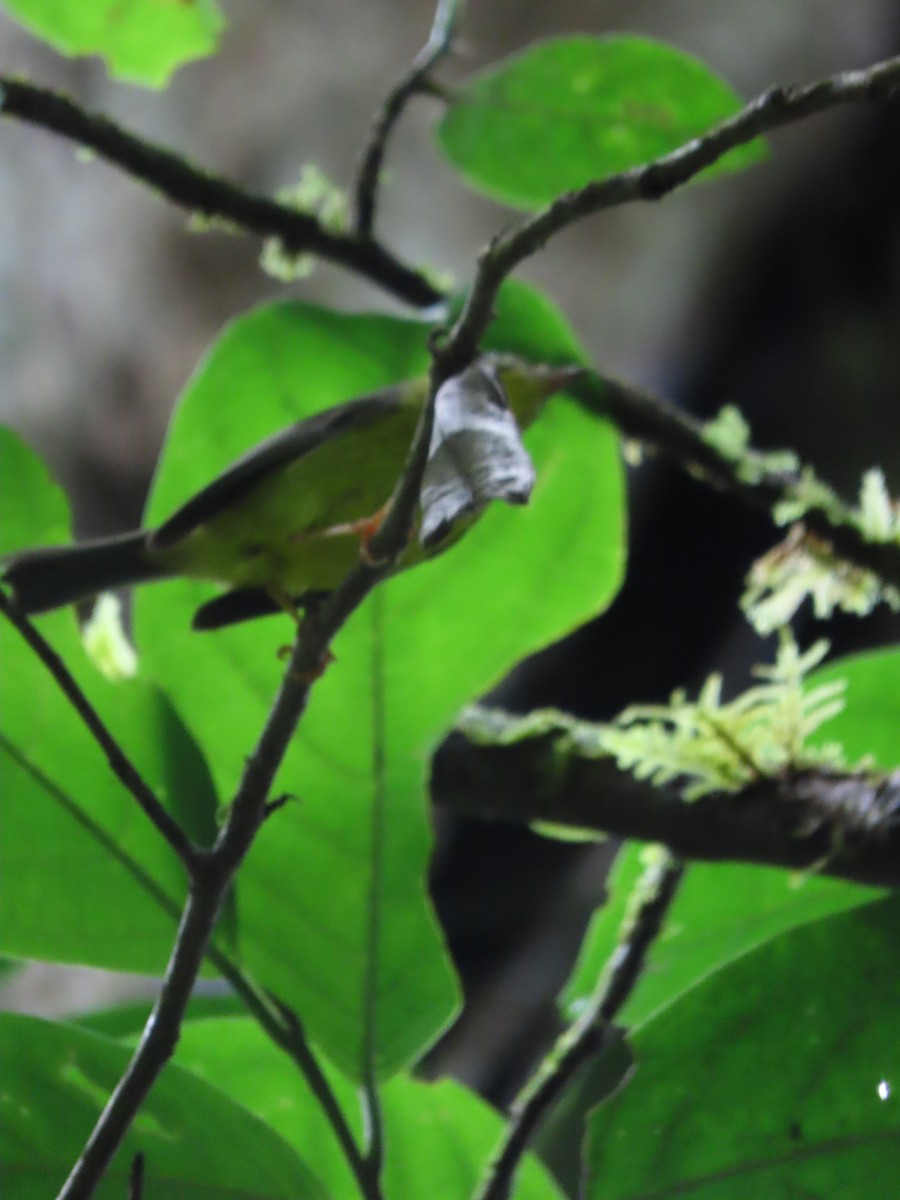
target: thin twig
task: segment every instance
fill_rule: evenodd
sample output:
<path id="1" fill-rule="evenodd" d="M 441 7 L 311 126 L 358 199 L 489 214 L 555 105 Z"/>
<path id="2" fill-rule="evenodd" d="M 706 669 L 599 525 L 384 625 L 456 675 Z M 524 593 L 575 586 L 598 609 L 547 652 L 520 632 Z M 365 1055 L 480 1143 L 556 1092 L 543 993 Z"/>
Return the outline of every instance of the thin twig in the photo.
<path id="1" fill-rule="evenodd" d="M 501 283 L 520 262 L 542 249 L 550 238 L 574 223 L 599 211 L 633 202 L 658 200 L 691 180 L 731 150 L 768 131 L 846 103 L 887 98 L 900 84 L 900 56 L 891 58 L 863 70 L 843 72 L 808 85 L 774 88 L 757 97 L 735 115 L 679 148 L 644 165 L 600 179 L 561 196 L 540 212 L 494 238 L 480 256 L 477 274 L 465 306 L 456 323 L 446 349 L 453 374 L 470 361 L 492 317 L 493 305 Z"/>
<path id="2" fill-rule="evenodd" d="M 51 675 L 105 756 L 112 771 L 189 871 L 193 868 L 198 851 L 178 823 L 166 809 L 117 742 L 60 657 L 30 620 L 18 610 L 14 602 L 0 588 L 0 611 L 8 619 Z"/>
<path id="3" fill-rule="evenodd" d="M 775 509 L 786 502 L 802 502 L 806 469 L 801 465 L 791 471 L 767 468 L 765 454 L 748 449 L 735 458 L 727 455 L 705 437 L 703 425 L 665 399 L 646 390 L 600 374 L 589 374 L 574 382 L 569 389 L 585 407 L 613 421 L 625 437 L 646 443 L 722 490 L 774 516 Z M 900 545 L 892 541 L 868 541 L 854 520 L 852 510 L 834 497 L 828 510 L 814 506 L 803 513 L 802 522 L 809 531 L 828 542 L 837 556 L 878 575 L 884 582 L 900 588 Z"/>
<path id="4" fill-rule="evenodd" d="M 238 868 L 265 816 L 266 801 L 276 772 L 308 698 L 311 676 L 297 668 L 307 649 L 299 636 L 277 698 L 255 749 L 247 763 L 227 821 L 212 849 L 196 858 L 190 888 L 161 990 L 134 1055 L 107 1103 L 59 1195 L 59 1200 L 88 1200 L 94 1190 L 158 1076 L 174 1051 L 189 1000 L 224 900 Z"/>
<path id="5" fill-rule="evenodd" d="M 402 552 L 408 542 L 427 464 L 434 423 L 436 394 L 447 377 L 439 360 L 435 356 L 430 374 L 429 392 L 418 421 L 414 437 L 407 453 L 403 471 L 393 494 L 389 509 L 381 525 L 369 542 L 368 549 L 373 562 L 391 564 Z"/>
<path id="6" fill-rule="evenodd" d="M 361 156 L 354 188 L 354 229 L 359 236 L 369 238 L 373 230 L 377 195 L 387 143 L 396 123 L 410 99 L 425 88 L 428 76 L 435 66 L 448 52 L 451 46 L 462 0 L 438 0 L 431 30 L 427 41 L 416 56 L 408 69 L 385 99 L 372 122 Z"/>
<path id="7" fill-rule="evenodd" d="M 407 541 L 424 465 L 415 449 L 410 454 L 377 540 L 381 562 L 359 561 L 336 591 L 321 605 L 304 617 L 277 697 L 256 746 L 246 762 L 240 785 L 228 810 L 228 819 L 211 849 L 196 854 L 189 893 L 162 988 L 138 1046 L 124 1074 L 107 1103 L 57 1200 L 88 1200 L 141 1107 L 151 1087 L 173 1053 L 185 1011 L 221 907 L 238 870 L 266 816 L 274 779 L 308 702 L 312 684 L 321 672 L 331 640 L 376 584 L 388 574 Z M 413 447 L 421 446 L 434 398 L 433 391 L 420 416 Z M 365 1164 L 366 1200 L 378 1200 L 379 1189 Z M 420 480 L 411 495 L 410 476 Z"/>
<path id="8" fill-rule="evenodd" d="M 138 1046 L 126 1070 L 104 1108 L 83 1150 L 59 1194 L 59 1200 L 87 1200 L 91 1196 L 163 1067 L 173 1054 L 189 998 L 226 890 L 215 887 L 194 887 L 189 895 L 160 992 Z"/>
<path id="9" fill-rule="evenodd" d="M 306 1038 L 296 1015 L 272 996 L 270 1004 L 229 955 L 213 943 L 207 947 L 206 958 L 230 985 L 263 1030 L 296 1063 L 331 1127 L 349 1166 L 360 1185 L 360 1191 L 365 1200 L 379 1200 L 380 1192 L 371 1183 L 369 1170 L 334 1094 Z M 137 883 L 175 923 L 180 919 L 180 905 L 162 889 L 155 879 L 99 825 L 50 777 L 22 754 L 22 752 L 0 732 L 0 748 L 49 795 L 116 861 L 128 872 Z"/>
<path id="10" fill-rule="evenodd" d="M 345 1116 L 309 1043 L 297 1014 L 273 995 L 269 995 L 270 1002 L 276 1007 L 279 1019 L 275 1018 L 236 967 L 242 983 L 250 987 L 250 997 L 242 995 L 259 1022 L 275 1041 L 297 1064 L 338 1140 L 345 1158 L 359 1186 L 361 1196 L 366 1200 L 382 1200 L 378 1173 L 360 1151 Z"/>
<path id="11" fill-rule="evenodd" d="M 0 112 L 57 133 L 90 150 L 185 209 L 224 222 L 261 237 L 277 237 L 289 254 L 310 253 L 356 272 L 402 300 L 419 307 L 432 306 L 445 298 L 424 276 L 398 259 L 386 248 L 371 238 L 328 230 L 312 215 L 248 190 L 197 167 L 169 149 L 137 137 L 100 114 L 88 113 L 66 96 L 22 81 L 2 76 L 0 80 Z"/>
<path id="12" fill-rule="evenodd" d="M 308 699 L 311 675 L 302 665 L 314 651 L 308 646 L 309 638 L 298 638 L 280 690 L 258 742 L 247 763 L 227 821 L 213 848 L 196 859 L 189 893 L 160 992 L 138 1046 L 126 1070 L 102 1112 L 80 1156 L 59 1195 L 59 1200 L 88 1200 L 107 1167 L 155 1081 L 175 1049 L 186 1008 L 224 900 L 238 868 L 265 817 L 266 803 L 276 772 Z"/>
<path id="13" fill-rule="evenodd" d="M 638 885 L 640 902 L 626 932 L 608 963 L 594 995 L 581 1016 L 563 1036 L 534 1077 L 514 1102 L 503 1141 L 476 1196 L 477 1200 L 507 1200 L 517 1169 L 538 1128 L 580 1067 L 601 1049 L 608 1028 L 632 992 L 645 963 L 648 951 L 659 933 L 664 919 L 673 901 L 684 870 L 679 862 L 666 855 L 664 862 L 654 864 Z"/>

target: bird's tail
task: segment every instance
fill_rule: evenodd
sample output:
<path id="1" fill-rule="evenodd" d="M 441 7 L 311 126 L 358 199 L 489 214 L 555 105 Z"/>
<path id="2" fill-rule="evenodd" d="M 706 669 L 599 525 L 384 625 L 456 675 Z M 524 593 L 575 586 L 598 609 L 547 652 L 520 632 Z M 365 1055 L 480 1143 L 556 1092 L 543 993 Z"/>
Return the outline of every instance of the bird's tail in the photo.
<path id="1" fill-rule="evenodd" d="M 103 591 L 165 577 L 167 572 L 148 557 L 146 550 L 146 533 L 138 532 L 66 546 L 42 548 L 11 555 L 0 567 L 0 578 L 12 587 L 16 604 L 25 613 L 40 613 L 94 596 Z"/>

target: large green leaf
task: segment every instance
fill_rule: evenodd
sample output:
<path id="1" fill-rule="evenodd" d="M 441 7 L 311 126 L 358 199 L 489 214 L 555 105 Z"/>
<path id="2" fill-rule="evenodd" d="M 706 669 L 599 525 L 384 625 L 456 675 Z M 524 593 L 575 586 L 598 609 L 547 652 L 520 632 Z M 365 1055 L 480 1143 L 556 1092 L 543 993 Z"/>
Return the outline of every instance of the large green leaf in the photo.
<path id="1" fill-rule="evenodd" d="M 0 425 L 0 460 L 3 466 L 0 479 L 0 557 L 38 544 L 53 544 L 67 541 L 70 537 L 69 509 L 65 495 L 52 479 L 42 461 L 8 428 Z"/>
<path id="2" fill-rule="evenodd" d="M 854 763 L 864 756 L 871 756 L 877 766 L 890 772 L 900 766 L 900 651 L 893 649 L 873 652 L 836 660 L 815 674 L 812 681 L 817 684 L 837 680 L 846 680 L 845 710 L 822 727 L 817 736 L 818 741 L 838 741 L 843 746 L 848 762 Z"/>
<path id="3" fill-rule="evenodd" d="M 593 1115 L 589 1140 L 587 1200 L 633 1200 L 675 1195 L 706 1200 L 792 1200 L 803 1195 L 836 1200 L 895 1196 L 900 1156 L 900 1104 L 895 1093 L 900 1073 L 900 1044 L 896 1035 L 900 991 L 896 965 L 899 904 L 894 898 L 792 930 L 726 968 L 647 1024 L 632 1040 L 637 1066 L 631 1082 Z"/>
<path id="4" fill-rule="evenodd" d="M 688 870 L 661 935 L 652 948 L 644 975 L 620 1016 L 625 1025 L 639 1025 L 715 971 L 789 929 L 871 901 L 880 891 L 808 873 L 795 873 L 753 866 L 693 864 Z M 611 880 L 611 898 L 592 920 L 579 960 L 563 995 L 572 1014 L 579 1010 L 616 947 L 629 896 L 641 874 L 643 847 L 635 844 L 620 851 Z"/>
<path id="5" fill-rule="evenodd" d="M 352 1178 L 322 1111 L 289 1060 L 274 1047 L 253 1022 L 245 1018 L 187 1022 L 175 1060 L 217 1087 L 270 1125 L 303 1157 L 315 1163 L 316 1172 L 335 1197 L 356 1195 Z M 449 1081 L 431 1084 L 399 1076 L 386 1085 L 382 1098 L 386 1153 L 382 1192 L 393 1200 L 416 1196 L 463 1197 L 470 1195 L 502 1133 L 502 1119 L 476 1095 Z M 543 1168 L 532 1158 L 526 1158 L 512 1200 L 560 1200 L 560 1193 Z M 338 1071 L 328 1070 L 328 1079 L 335 1095 L 359 1137 L 358 1100 L 355 1088 Z"/>
<path id="6" fill-rule="evenodd" d="M 178 860 L 110 770 L 107 761 L 51 676 L 8 622 L 0 620 L 0 713 L 0 761 L 3 828 L 0 898 L 0 948 L 7 954 L 137 971 L 160 972 L 168 956 L 174 930 L 173 916 L 159 904 L 160 896 L 178 909 L 186 889 L 184 872 Z M 71 611 L 42 616 L 38 622 L 145 779 L 197 840 L 209 842 L 214 832 L 217 801 L 206 764 L 166 697 L 152 684 L 137 678 L 114 683 L 103 678 L 86 656 Z M 35 455 L 6 430 L 0 430 L 0 554 L 29 545 L 67 540 L 68 513 L 65 500 Z"/>
<path id="7" fill-rule="evenodd" d="M 72 56 L 97 54 L 103 57 L 112 75 L 137 83 L 162 87 L 176 68 L 187 61 L 207 56 L 215 51 L 224 20 L 214 0 L 79 0 L 75 3 L 62 3 L 58 0 L 3 0 L 3 6 L 27 28 L 62 53 Z"/>
<path id="8" fill-rule="evenodd" d="M 670 152 L 736 112 L 741 105 L 736 93 L 700 61 L 669 46 L 643 38 L 620 36 L 605 38 L 578 36 L 543 41 L 471 78 L 453 97 L 437 130 L 438 141 L 448 158 L 472 186 L 504 202 L 526 209 L 539 208 L 567 190 L 579 188 L 593 180 L 631 168 Z M 739 170 L 762 157 L 764 146 L 758 141 L 730 152 L 703 175 Z"/>
<path id="9" fill-rule="evenodd" d="M 259 1200 L 325 1200 L 330 1195 L 297 1152 L 269 1126 L 211 1086 L 176 1066 L 166 1067 L 93 1195 L 99 1200 L 120 1200 L 129 1193 L 128 1178 L 134 1156 L 141 1151 L 145 1164 L 142 1200 L 244 1200 L 251 1196 Z M 131 1051 L 118 1042 L 72 1027 L 20 1016 L 0 1015 L 3 1073 L 0 1132 L 0 1166 L 5 1200 L 41 1200 L 57 1192 L 78 1156 L 108 1096 L 127 1065 Z"/>
<path id="10" fill-rule="evenodd" d="M 540 469 L 534 501 L 525 511 L 496 506 L 450 552 L 383 585 L 349 622 L 335 643 L 337 660 L 320 680 L 276 784 L 295 798 L 267 822 L 240 876 L 238 903 L 241 959 L 262 982 L 299 1010 L 313 1035 L 345 1070 L 358 1077 L 372 1056 L 380 1073 L 395 1070 L 420 1051 L 452 1015 L 456 991 L 423 886 L 430 845 L 423 786 L 428 754 L 463 705 L 490 687 L 515 663 L 600 610 L 618 586 L 622 567 L 621 473 L 612 432 L 563 399 L 556 398 L 526 438 Z M 150 522 L 159 520 L 256 440 L 291 421 L 346 398 L 417 374 L 427 366 L 425 323 L 384 317 L 342 315 L 296 302 L 265 307 L 232 325 L 188 387 L 172 425 L 149 511 Z M 175 581 L 143 590 L 135 607 L 139 647 L 206 751 L 223 798 L 232 792 L 277 688 L 282 666 L 276 652 L 292 633 L 283 617 L 202 636 L 189 631 L 190 613 L 210 588 Z M 504 293 L 493 342 L 516 342 L 525 330 L 537 356 L 565 358 L 578 354 L 573 339 L 547 303 L 519 286 Z"/>

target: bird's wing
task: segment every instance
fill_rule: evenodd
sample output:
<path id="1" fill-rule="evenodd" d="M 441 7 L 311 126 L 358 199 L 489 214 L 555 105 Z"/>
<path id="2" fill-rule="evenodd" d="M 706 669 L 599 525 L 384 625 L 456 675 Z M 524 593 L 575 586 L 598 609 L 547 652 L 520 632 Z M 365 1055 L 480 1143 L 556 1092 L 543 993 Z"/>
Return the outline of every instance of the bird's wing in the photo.
<path id="1" fill-rule="evenodd" d="M 165 549 L 176 545 L 200 526 L 221 514 L 241 499 L 272 472 L 304 456 L 324 443 L 393 411 L 402 401 L 395 387 L 347 402 L 313 415 L 266 440 L 245 455 L 190 499 L 148 537 L 151 549 Z"/>

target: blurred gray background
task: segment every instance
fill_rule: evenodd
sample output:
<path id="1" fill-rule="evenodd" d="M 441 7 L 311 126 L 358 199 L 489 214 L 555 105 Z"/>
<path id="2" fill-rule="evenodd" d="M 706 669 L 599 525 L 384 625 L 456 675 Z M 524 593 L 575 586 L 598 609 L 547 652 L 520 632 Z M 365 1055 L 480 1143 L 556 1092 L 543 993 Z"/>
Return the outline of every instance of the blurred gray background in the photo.
<path id="1" fill-rule="evenodd" d="M 880 461 L 895 492 L 900 490 L 898 392 L 900 361 L 900 108 L 894 103 L 838 111 L 773 136 L 771 161 L 747 174 L 683 191 L 659 203 L 603 214 L 560 237 L 522 272 L 557 298 L 600 368 L 656 388 L 704 416 L 730 401 L 742 404 L 762 445 L 791 445 L 851 494 L 864 468 Z M 136 524 L 170 411 L 200 356 L 228 319 L 265 298 L 291 294 L 354 308 L 392 305 L 372 287 L 328 266 L 287 290 L 259 271 L 254 239 L 189 232 L 185 215 L 101 163 L 80 160 L 70 143 L 7 120 L 0 131 L 0 416 L 40 449 L 71 494 L 79 534 L 103 533 Z M 64 61 L 0 16 L 1 70 L 66 90 L 82 103 L 256 190 L 271 191 L 295 181 L 302 163 L 314 162 L 337 181 L 348 181 L 372 112 L 427 36 L 434 6 L 421 0 L 223 0 L 229 24 L 219 56 L 182 68 L 163 94 L 110 82 L 98 61 Z M 599 625 L 521 673 L 505 699 L 517 706 L 554 702 L 588 715 L 606 715 L 631 700 L 656 700 L 723 664 L 738 680 L 759 652 L 734 613 L 749 558 L 774 540 L 764 522 L 652 461 L 631 477 L 633 541 L 628 587 Z M 502 1099 L 520 1076 L 527 1053 L 553 1029 L 547 1001 L 600 887 L 602 855 L 538 841 L 527 833 L 443 824 L 434 880 L 436 896 L 467 980 L 470 1014 L 434 1060 Z M 767 88 L 865 64 L 900 50 L 900 16 L 895 0 L 553 0 L 471 0 L 456 55 L 440 71 L 450 81 L 542 37 L 564 32 L 640 31 L 699 55 L 748 98 Z M 407 112 L 392 143 L 377 229 L 404 256 L 468 279 L 476 251 L 512 214 L 466 192 L 430 141 L 438 104 L 421 98 Z M 74 976 L 85 996 L 62 990 L 56 973 L 31 971 L 5 1001 L 48 1010 L 99 1003 L 97 975 Z M 864 628 L 838 621 L 831 634 L 847 648 L 890 636 L 881 619 Z"/>

